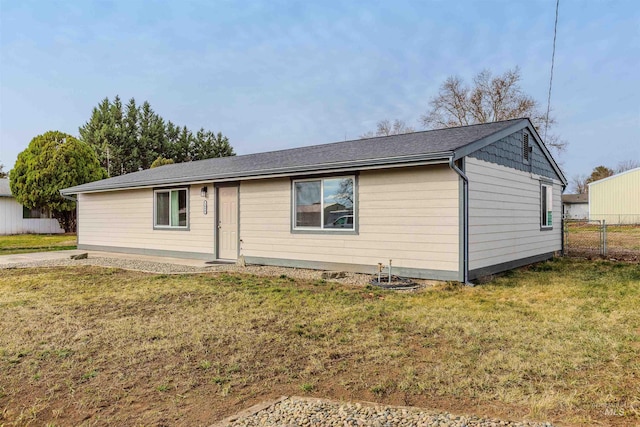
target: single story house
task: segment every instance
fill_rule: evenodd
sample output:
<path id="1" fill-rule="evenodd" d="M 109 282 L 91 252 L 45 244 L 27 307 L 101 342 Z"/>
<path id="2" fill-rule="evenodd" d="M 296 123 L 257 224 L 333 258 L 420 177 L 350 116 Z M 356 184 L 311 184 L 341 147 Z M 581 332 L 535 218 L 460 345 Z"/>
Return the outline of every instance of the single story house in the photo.
<path id="1" fill-rule="evenodd" d="M 10 190 L 9 179 L 0 179 L 0 235 L 27 234 L 53 234 L 64 233 L 57 220 L 52 218 L 50 213 L 45 209 L 30 209 L 26 208 L 16 201 Z"/>
<path id="2" fill-rule="evenodd" d="M 196 258 L 224 262 L 244 258 L 245 263 L 375 273 L 378 263 L 392 263 L 394 273 L 402 276 L 466 282 L 477 277 L 549 258 L 562 249 L 561 195 L 567 181 L 528 118 L 475 125 L 348 141 L 276 151 L 168 165 L 64 189 L 61 193 L 78 199 L 78 248 Z"/>
<path id="3" fill-rule="evenodd" d="M 563 217 L 567 219 L 589 219 L 589 201 L 588 194 L 562 194 L 563 213 Z"/>
<path id="4" fill-rule="evenodd" d="M 589 218 L 592 220 L 602 220 L 609 224 L 640 224 L 640 168 L 636 168 L 590 183 L 589 186 Z"/>

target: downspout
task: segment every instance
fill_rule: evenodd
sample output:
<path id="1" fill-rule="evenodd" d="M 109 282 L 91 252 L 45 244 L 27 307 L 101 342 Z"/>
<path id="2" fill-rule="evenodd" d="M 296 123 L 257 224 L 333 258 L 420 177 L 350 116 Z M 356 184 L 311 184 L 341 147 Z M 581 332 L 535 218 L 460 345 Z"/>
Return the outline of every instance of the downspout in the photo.
<path id="1" fill-rule="evenodd" d="M 561 201 L 561 213 L 562 211 L 561 220 L 561 255 L 564 256 L 566 255 L 565 250 L 565 222 L 564 205 L 562 202 L 562 196 L 567 186 L 568 185 L 562 184 Z"/>
<path id="2" fill-rule="evenodd" d="M 462 282 L 466 285 L 471 286 L 475 286 L 474 284 L 469 282 L 469 226 L 468 228 L 469 213 L 468 200 L 469 196 L 468 183 L 468 178 L 462 170 L 458 168 L 452 155 L 449 159 L 449 167 L 453 170 L 462 178 L 463 182 L 463 278 Z"/>

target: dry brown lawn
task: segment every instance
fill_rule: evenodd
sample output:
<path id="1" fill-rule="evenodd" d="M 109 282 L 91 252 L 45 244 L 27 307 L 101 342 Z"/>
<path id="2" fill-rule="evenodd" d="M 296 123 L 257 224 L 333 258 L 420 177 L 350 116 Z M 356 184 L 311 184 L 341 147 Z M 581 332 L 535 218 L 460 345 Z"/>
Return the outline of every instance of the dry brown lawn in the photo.
<path id="1" fill-rule="evenodd" d="M 296 281 L 285 276 L 276 278 L 220 274 L 165 276 L 94 267 L 0 270 L 0 425 L 207 425 L 265 399 L 290 394 L 418 406 L 511 419 L 549 420 L 563 424 L 640 424 L 640 270 L 638 265 L 598 261 L 556 260 L 505 275 L 473 289 L 448 283 L 407 294 L 327 283 Z"/>

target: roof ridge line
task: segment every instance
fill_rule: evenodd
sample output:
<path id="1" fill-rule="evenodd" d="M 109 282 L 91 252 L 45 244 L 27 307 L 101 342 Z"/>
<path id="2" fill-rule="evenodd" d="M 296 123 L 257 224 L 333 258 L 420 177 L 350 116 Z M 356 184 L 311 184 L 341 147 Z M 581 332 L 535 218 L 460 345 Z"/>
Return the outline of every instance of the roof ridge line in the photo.
<path id="1" fill-rule="evenodd" d="M 408 132 L 399 134 L 369 137 L 365 138 L 350 139 L 342 141 L 337 141 L 326 143 L 322 143 L 303 146 L 286 148 L 274 150 L 243 154 L 230 157 L 241 157 L 259 154 L 266 154 L 301 149 L 306 149 L 323 146 L 327 146 L 345 143 L 388 138 L 407 135 L 421 134 L 438 131 L 443 131 L 477 126 L 481 126 L 501 123 L 520 120 L 526 120 L 528 117 L 521 117 L 519 118 L 508 119 L 492 122 L 488 122 L 465 125 L 450 127 L 446 127 L 435 129 L 429 129 L 420 131 Z M 204 160 L 211 160 L 209 159 L 201 159 Z"/>

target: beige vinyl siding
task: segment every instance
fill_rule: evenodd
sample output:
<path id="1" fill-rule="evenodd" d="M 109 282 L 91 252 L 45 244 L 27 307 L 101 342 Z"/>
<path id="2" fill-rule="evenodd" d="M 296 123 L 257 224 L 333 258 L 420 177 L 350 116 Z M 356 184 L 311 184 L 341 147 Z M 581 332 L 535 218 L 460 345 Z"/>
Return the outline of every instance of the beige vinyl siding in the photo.
<path id="1" fill-rule="evenodd" d="M 358 191 L 357 218 L 359 233 L 355 235 L 333 234 L 329 231 L 317 234 L 291 232 L 291 180 L 287 178 L 242 182 L 240 190 L 240 216 L 241 254 L 248 257 L 280 258 L 280 259 L 368 265 L 387 264 L 389 259 L 393 259 L 393 265 L 399 267 L 454 271 L 458 271 L 459 261 L 458 176 L 446 166 L 431 166 L 389 170 L 367 171 L 361 173 L 358 178 Z"/>
<path id="2" fill-rule="evenodd" d="M 55 234 L 64 233 L 57 220 L 52 218 L 23 218 L 23 206 L 11 197 L 0 197 L 0 235 L 25 234 Z"/>
<path id="3" fill-rule="evenodd" d="M 154 189 L 127 190 L 79 194 L 79 220 L 78 235 L 79 245 L 89 245 L 184 252 L 211 253 L 213 259 L 214 243 L 214 203 L 210 184 L 207 199 L 200 197 L 201 184 L 190 187 L 189 196 L 189 230 L 154 229 L 153 224 L 154 207 L 153 203 Z M 204 200 L 208 200 L 208 213 L 204 216 L 202 204 Z"/>
<path id="4" fill-rule="evenodd" d="M 561 198 L 562 186 L 557 180 L 553 184 L 553 230 L 541 230 L 540 176 L 488 162 L 468 157 L 465 164 L 465 172 L 469 179 L 469 266 L 470 270 L 486 267 L 533 256 L 561 250 Z"/>
<path id="5" fill-rule="evenodd" d="M 589 189 L 589 216 L 591 220 L 603 220 L 610 224 L 631 224 L 640 222 L 640 168 L 637 168 L 590 184 Z"/>

